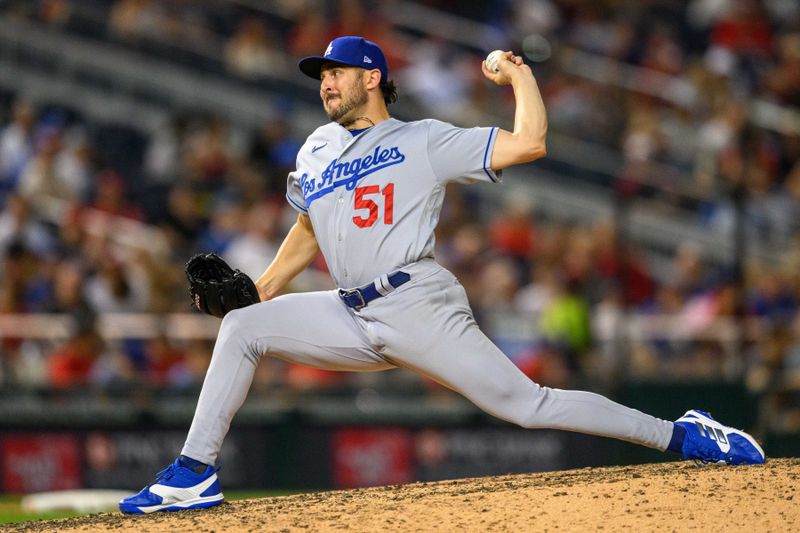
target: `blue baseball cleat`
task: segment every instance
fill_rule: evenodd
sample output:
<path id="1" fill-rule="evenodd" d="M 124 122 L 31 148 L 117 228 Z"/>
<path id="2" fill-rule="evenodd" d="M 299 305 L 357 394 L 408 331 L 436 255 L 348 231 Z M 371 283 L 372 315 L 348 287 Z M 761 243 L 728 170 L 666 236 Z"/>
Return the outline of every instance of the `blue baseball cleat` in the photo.
<path id="1" fill-rule="evenodd" d="M 709 463 L 720 463 L 732 465 L 755 464 L 762 464 L 767 460 L 764 451 L 752 436 L 740 430 L 725 426 L 716 421 L 707 413 L 696 410 L 690 410 L 674 423 L 686 429 L 686 436 L 682 446 L 682 452 L 685 459 L 690 459 L 704 464 Z"/>
<path id="2" fill-rule="evenodd" d="M 176 458 L 175 462 L 157 474 L 155 483 L 144 488 L 137 494 L 124 499 L 119 502 L 119 508 L 123 513 L 136 514 L 144 514 L 159 511 L 173 511 L 211 507 L 222 503 L 224 499 L 216 473 L 218 470 L 209 465 L 201 474 L 181 465 L 180 460 Z"/>

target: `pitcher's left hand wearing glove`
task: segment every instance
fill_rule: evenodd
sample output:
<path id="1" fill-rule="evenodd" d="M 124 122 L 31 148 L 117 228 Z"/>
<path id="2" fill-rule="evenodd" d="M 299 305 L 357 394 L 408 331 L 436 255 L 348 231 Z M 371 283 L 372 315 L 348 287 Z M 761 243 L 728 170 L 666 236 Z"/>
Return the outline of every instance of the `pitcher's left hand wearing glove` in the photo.
<path id="1" fill-rule="evenodd" d="M 257 289 L 250 277 L 237 269 L 231 268 L 221 257 L 214 253 L 199 253 L 190 258 L 185 267 L 185 271 L 189 284 L 189 290 L 194 307 L 205 313 L 221 318 L 229 311 L 256 303 L 260 301 Z"/>

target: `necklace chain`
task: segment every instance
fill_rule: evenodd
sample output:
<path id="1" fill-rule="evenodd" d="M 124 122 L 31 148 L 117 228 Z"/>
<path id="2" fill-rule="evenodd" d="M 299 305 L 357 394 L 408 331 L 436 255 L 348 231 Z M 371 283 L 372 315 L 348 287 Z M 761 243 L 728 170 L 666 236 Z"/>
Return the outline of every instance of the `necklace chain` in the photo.
<path id="1" fill-rule="evenodd" d="M 369 122 L 369 126 L 366 127 L 370 128 L 375 125 L 375 124 L 370 117 L 357 117 L 352 120 L 350 120 L 346 122 L 340 123 L 342 126 L 348 129 L 354 129 L 349 126 L 351 126 L 360 120 L 365 120 L 363 121 Z"/>
<path id="2" fill-rule="evenodd" d="M 353 122 L 355 122 L 359 120 L 363 120 L 369 122 L 371 126 L 374 126 L 376 124 L 369 118 L 364 116 L 360 116 L 360 117 L 355 118 Z"/>
<path id="3" fill-rule="evenodd" d="M 347 127 L 351 125 L 360 120 L 363 120 L 369 123 L 371 128 L 371 126 L 375 126 L 375 123 L 369 118 L 365 116 L 360 116 L 355 118 L 347 124 L 343 126 Z"/>

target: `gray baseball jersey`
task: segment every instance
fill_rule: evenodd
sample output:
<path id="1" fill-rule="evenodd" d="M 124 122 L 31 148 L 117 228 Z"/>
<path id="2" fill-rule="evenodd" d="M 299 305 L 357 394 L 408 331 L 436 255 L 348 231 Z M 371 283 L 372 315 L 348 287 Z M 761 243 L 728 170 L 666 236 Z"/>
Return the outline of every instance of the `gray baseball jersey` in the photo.
<path id="1" fill-rule="evenodd" d="M 530 380 L 485 336 L 475 322 L 465 292 L 454 276 L 433 260 L 434 235 L 447 181 L 500 181 L 489 167 L 498 129 L 494 128 L 461 129 L 435 120 L 406 123 L 390 118 L 355 136 L 334 122 L 316 129 L 299 152 L 296 171 L 288 178 L 287 200 L 297 211 L 308 214 L 333 278 L 341 288 L 354 288 L 372 282 L 381 296 L 359 309 L 346 306 L 337 290 L 286 295 L 228 313 L 223 320 L 194 417 L 182 454 L 213 465 L 232 418 L 244 401 L 260 358 L 265 355 L 328 370 L 373 371 L 402 367 L 416 371 L 464 395 L 488 413 L 526 428 L 556 428 L 617 438 L 664 450 L 672 437 L 673 424 L 626 407 L 594 393 L 543 388 Z M 385 284 L 386 276 L 400 268 L 411 280 L 395 289 Z"/>
<path id="2" fill-rule="evenodd" d="M 498 128 L 461 129 L 440 121 L 428 120 L 407 123 L 390 118 L 356 136 L 335 123 L 326 124 L 311 134 L 298 154 L 296 170 L 288 178 L 287 199 L 296 210 L 309 215 L 320 247 L 335 282 L 342 288 L 361 286 L 384 274 L 427 257 L 433 257 L 434 233 L 444 197 L 444 186 L 451 181 L 499 181 L 497 174 L 488 167 Z"/>

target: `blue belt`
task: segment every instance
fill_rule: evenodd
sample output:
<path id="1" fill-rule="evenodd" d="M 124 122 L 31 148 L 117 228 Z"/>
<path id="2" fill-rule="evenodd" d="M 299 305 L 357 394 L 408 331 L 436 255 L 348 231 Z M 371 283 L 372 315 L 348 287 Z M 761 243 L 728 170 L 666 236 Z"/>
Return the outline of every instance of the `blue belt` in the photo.
<path id="1" fill-rule="evenodd" d="M 346 291 L 339 288 L 339 295 L 345 304 L 357 311 L 367 306 L 368 303 L 384 295 L 380 293 L 376 285 L 377 281 L 362 287 Z M 392 289 L 385 288 L 384 292 L 393 290 L 410 281 L 411 277 L 408 273 L 398 271 L 388 276 L 388 283 Z"/>

